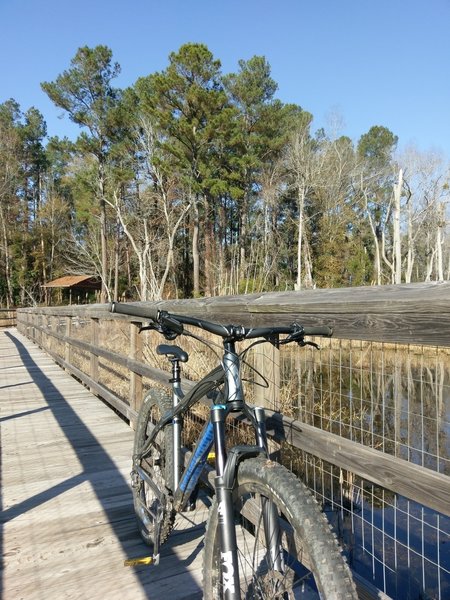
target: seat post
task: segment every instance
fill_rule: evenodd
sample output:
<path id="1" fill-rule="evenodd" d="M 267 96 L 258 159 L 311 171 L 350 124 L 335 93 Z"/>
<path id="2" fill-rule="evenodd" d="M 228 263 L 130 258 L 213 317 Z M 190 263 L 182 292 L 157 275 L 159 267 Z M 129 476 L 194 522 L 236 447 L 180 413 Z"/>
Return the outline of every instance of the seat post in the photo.
<path id="1" fill-rule="evenodd" d="M 170 357 L 169 359 L 172 364 L 172 377 L 169 381 L 170 383 L 175 384 L 180 384 L 181 382 L 181 369 L 179 363 L 179 359 L 176 357 Z M 174 385 L 174 387 L 178 387 L 176 386 Z"/>
<path id="2" fill-rule="evenodd" d="M 182 422 L 182 416 L 175 416 L 172 421 L 173 433 L 173 460 L 174 464 L 173 477 L 173 494 L 177 490 L 181 474 L 181 444 Z M 172 397 L 173 409 L 177 406 L 183 396 L 181 388 L 181 370 L 179 358 L 175 356 L 169 358 L 172 364 L 172 377 L 169 381 L 172 385 L 173 392 Z"/>

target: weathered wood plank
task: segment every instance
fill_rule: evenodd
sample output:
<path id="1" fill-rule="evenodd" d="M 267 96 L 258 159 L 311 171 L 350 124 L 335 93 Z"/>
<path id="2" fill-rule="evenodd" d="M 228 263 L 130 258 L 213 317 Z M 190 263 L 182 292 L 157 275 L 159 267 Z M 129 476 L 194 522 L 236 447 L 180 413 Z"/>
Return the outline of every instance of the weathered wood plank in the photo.
<path id="1" fill-rule="evenodd" d="M 202 317 L 224 322 L 234 322 L 250 326 L 274 323 L 286 324 L 295 321 L 308 325 L 322 323 L 333 326 L 335 337 L 380 341 L 450 346 L 450 282 L 428 282 L 391 286 L 373 286 L 349 288 L 310 290 L 295 292 L 276 292 L 235 296 L 158 302 L 159 307 L 176 313 Z M 64 307 L 41 309 L 19 309 L 18 320 L 22 322 L 23 310 L 34 311 L 34 314 L 44 314 L 49 311 L 62 317 L 70 315 L 80 318 L 127 318 L 120 315 L 109 315 L 107 305 L 94 305 L 90 307 Z"/>

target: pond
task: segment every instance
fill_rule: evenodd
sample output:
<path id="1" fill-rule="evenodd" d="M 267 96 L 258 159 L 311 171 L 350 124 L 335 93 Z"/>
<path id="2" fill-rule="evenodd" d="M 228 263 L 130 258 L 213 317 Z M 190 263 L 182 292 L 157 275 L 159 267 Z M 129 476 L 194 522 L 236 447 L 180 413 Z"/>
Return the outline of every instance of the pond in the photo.
<path id="1" fill-rule="evenodd" d="M 319 351 L 287 349 L 281 353 L 280 407 L 284 413 L 307 423 L 440 473 L 450 475 L 450 352 L 440 349 L 333 340 Z M 283 458 L 312 488 L 322 503 L 345 548 L 353 570 L 393 598 L 400 600 L 450 599 L 450 519 L 429 509 L 304 453 L 294 457 L 292 450 L 284 447 Z"/>

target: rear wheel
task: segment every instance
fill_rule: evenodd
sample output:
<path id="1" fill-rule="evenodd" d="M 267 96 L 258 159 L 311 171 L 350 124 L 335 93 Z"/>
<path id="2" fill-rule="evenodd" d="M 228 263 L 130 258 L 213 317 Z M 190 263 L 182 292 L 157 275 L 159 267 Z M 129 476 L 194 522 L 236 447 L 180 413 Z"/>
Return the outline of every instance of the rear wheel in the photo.
<path id="1" fill-rule="evenodd" d="M 240 589 L 240 598 L 248 600 L 291 600 L 299 598 L 320 598 L 330 600 L 357 600 L 356 590 L 348 566 L 326 519 L 310 492 L 293 474 L 279 464 L 260 458 L 244 460 L 239 466 L 233 497 L 235 510 L 234 519 L 237 540 Z M 218 523 L 218 508 L 216 500 L 210 510 L 205 540 L 203 579 L 204 587 L 204 600 L 219 600 L 225 597 L 222 579 Z M 272 545 L 272 554 L 267 551 L 271 537 L 264 532 L 263 507 L 272 501 L 275 510 L 272 514 L 278 520 L 279 536 L 278 542 Z M 225 566 L 225 575 L 229 574 L 229 566 Z"/>
<path id="2" fill-rule="evenodd" d="M 173 526 L 175 514 L 172 508 L 172 498 L 168 491 L 172 488 L 173 476 L 173 432 L 172 425 L 168 423 L 158 434 L 152 444 L 145 458 L 141 460 L 140 466 L 147 476 L 157 488 L 158 492 L 135 471 L 133 463 L 132 483 L 134 506 L 138 527 L 142 538 L 147 545 L 154 546 L 156 517 L 160 514 L 161 522 L 160 544 L 166 540 Z M 139 412 L 135 434 L 133 455 L 138 455 L 147 442 L 149 433 L 163 415 L 172 408 L 172 400 L 168 393 L 154 389 L 149 391 Z"/>

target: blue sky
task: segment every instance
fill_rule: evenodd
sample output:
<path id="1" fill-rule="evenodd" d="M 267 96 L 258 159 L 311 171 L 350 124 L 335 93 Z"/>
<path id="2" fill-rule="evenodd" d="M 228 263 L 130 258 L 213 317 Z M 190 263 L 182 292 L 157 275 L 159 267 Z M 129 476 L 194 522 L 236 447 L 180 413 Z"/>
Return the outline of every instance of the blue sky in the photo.
<path id="1" fill-rule="evenodd" d="M 255 55 L 265 55 L 272 67 L 272 75 L 279 85 L 277 96 L 283 101 L 297 103 L 314 115 L 316 128 L 337 120 L 329 115 L 339 115 L 340 132 L 356 140 L 373 125 L 384 125 L 399 136 L 400 148 L 414 142 L 421 151 L 440 150 L 450 159 L 450 0 L 222 0 L 76 0 L 0 0 L 0 103 L 11 97 L 20 103 L 23 111 L 34 105 L 42 112 L 47 122 L 49 135 L 74 137 L 79 130 L 66 118 L 59 118 L 60 112 L 41 91 L 40 82 L 54 80 L 69 64 L 79 46 L 104 44 L 110 47 L 123 70 L 116 82 L 119 87 L 131 86 L 137 78 L 167 67 L 169 53 L 187 42 L 204 42 L 222 63 L 223 72 L 237 71 L 239 59 L 248 59 Z"/>

